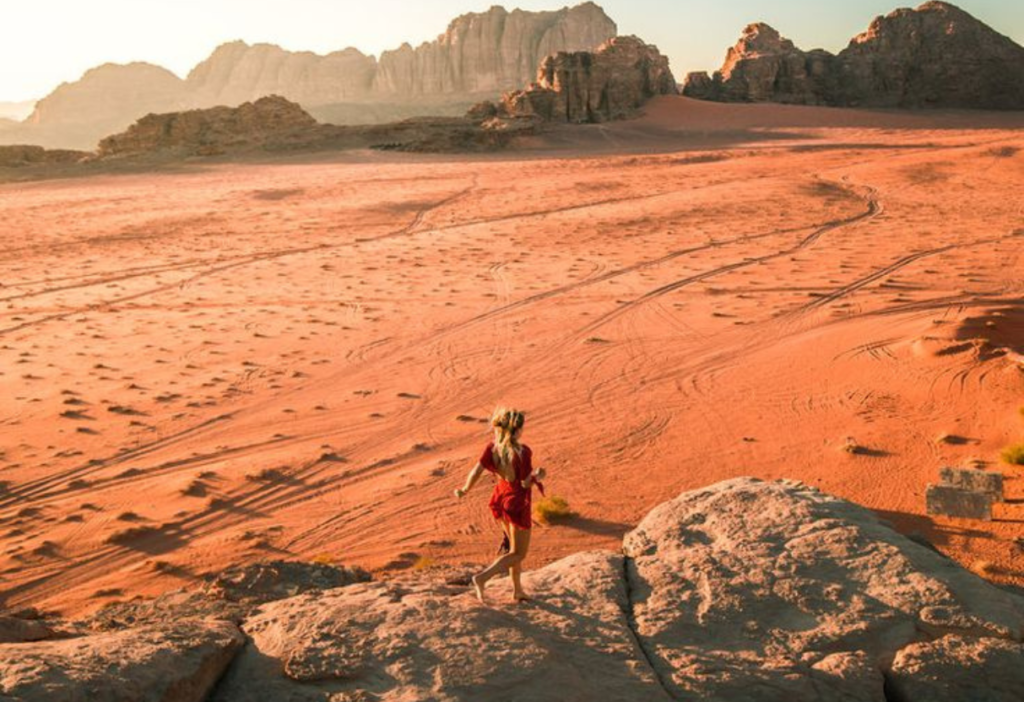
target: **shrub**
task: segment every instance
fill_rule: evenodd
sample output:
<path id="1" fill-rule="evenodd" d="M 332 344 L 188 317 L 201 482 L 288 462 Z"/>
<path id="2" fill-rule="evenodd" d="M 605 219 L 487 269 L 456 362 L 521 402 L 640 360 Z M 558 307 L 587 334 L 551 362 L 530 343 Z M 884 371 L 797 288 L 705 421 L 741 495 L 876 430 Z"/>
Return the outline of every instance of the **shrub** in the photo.
<path id="1" fill-rule="evenodd" d="M 558 521 L 567 519 L 573 515 L 568 503 L 564 498 L 557 496 L 553 496 L 543 498 L 534 504 L 534 516 L 537 521 L 543 524 L 548 524 Z"/>
<path id="2" fill-rule="evenodd" d="M 325 565 L 329 566 L 334 564 L 335 559 L 331 554 L 322 553 L 312 558 L 311 561 L 313 564 L 320 565 Z"/>
<path id="3" fill-rule="evenodd" d="M 1002 452 L 1001 456 L 1004 462 L 1013 465 L 1017 465 L 1024 466 L 1024 443 L 1005 448 Z"/>
<path id="4" fill-rule="evenodd" d="M 412 570 L 423 570 L 428 569 L 436 565 L 436 562 L 431 558 L 427 556 L 419 556 L 412 566 Z"/>

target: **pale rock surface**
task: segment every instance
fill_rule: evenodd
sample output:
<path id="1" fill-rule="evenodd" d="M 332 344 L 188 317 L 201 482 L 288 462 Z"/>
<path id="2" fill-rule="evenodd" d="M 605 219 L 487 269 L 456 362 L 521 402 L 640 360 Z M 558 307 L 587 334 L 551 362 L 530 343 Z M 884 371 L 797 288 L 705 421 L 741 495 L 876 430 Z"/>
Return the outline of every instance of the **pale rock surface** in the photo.
<path id="1" fill-rule="evenodd" d="M 976 702 L 1020 702 L 1024 688 L 1024 646 L 1017 642 L 990 638 L 971 639 L 956 635 L 949 635 L 935 641 L 913 644 L 900 651 L 894 661 L 890 678 L 891 689 L 897 699 L 910 700 L 970 700 Z"/>
<path id="2" fill-rule="evenodd" d="M 225 622 L 170 621 L 157 628 L 128 630 L 53 641 L 0 645 L 0 699 L 12 699 L 29 702 L 199 702 L 205 699 L 244 642 L 244 638 L 235 626 Z"/>
<path id="3" fill-rule="evenodd" d="M 356 584 L 315 596 L 301 596 L 266 606 L 243 627 L 252 640 L 219 687 L 214 699 L 223 702 L 255 702 L 268 699 L 344 701 L 348 700 L 529 700 L 557 702 L 595 700 L 667 700 L 628 627 L 626 608 L 628 600 L 621 556 L 608 553 L 581 553 L 524 576 L 524 585 L 539 596 L 534 605 L 501 604 L 509 581 L 495 580 L 488 590 L 495 604 L 481 606 L 466 588 L 429 582 Z"/>
<path id="4" fill-rule="evenodd" d="M 631 599 L 638 634 L 659 675 L 676 697 L 739 700 L 884 700 L 883 676 L 892 676 L 893 660 L 900 651 L 946 634 L 1019 643 L 1024 625 L 1024 600 L 978 578 L 936 552 L 894 532 L 869 511 L 799 484 L 738 479 L 683 495 L 654 509 L 623 541 L 629 561 Z M 994 666 L 1004 671 L 1001 657 L 992 656 L 993 663 L 980 662 L 970 678 L 983 679 Z M 934 701 L 962 699 L 954 693 L 936 693 Z"/>

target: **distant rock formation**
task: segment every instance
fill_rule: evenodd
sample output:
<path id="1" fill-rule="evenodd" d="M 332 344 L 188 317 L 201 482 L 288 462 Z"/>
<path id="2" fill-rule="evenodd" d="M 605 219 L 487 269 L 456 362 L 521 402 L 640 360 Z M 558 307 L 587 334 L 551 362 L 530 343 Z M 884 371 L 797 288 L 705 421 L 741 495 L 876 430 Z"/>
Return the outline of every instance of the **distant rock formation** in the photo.
<path id="1" fill-rule="evenodd" d="M 376 59 L 351 48 L 323 56 L 308 52 L 291 52 L 270 44 L 249 45 L 239 41 L 219 46 L 209 58 L 196 66 L 188 76 L 185 87 L 191 107 L 234 106 L 270 95 L 280 95 L 305 106 L 328 104 L 365 98 L 371 89 L 377 68 Z"/>
<path id="2" fill-rule="evenodd" d="M 233 108 L 220 106 L 211 108 L 147 115 L 123 132 L 102 139 L 94 160 L 172 161 L 190 157 L 205 157 L 238 154 L 248 152 L 339 150 L 357 148 L 422 152 L 464 152 L 489 151 L 505 148 L 515 137 L 533 132 L 533 125 L 506 120 L 458 118 L 422 118 L 381 125 L 346 126 L 320 124 L 297 104 L 279 96 L 269 96 Z M 0 147 L 1 160 L 5 147 Z"/>
<path id="3" fill-rule="evenodd" d="M 898 534 L 868 511 L 797 482 L 738 479 L 683 494 L 653 509 L 624 540 L 622 553 L 599 551 L 577 554 L 522 576 L 536 602 L 524 606 L 480 605 L 471 594 L 466 573 L 453 569 L 418 572 L 381 582 L 273 565 L 271 587 L 255 586 L 263 571 L 248 569 L 241 576 L 262 606 L 241 607 L 214 588 L 206 589 L 207 605 L 164 596 L 161 606 L 147 613 L 144 601 L 125 603 L 139 617 L 65 625 L 60 639 L 0 646 L 0 692 L 28 702 L 69 698 L 86 685 L 97 699 L 250 702 L 266 700 L 444 700 L 525 699 L 541 701 L 588 700 L 668 702 L 681 699 L 879 702 L 898 700 L 1017 702 L 1024 683 L 1024 597 L 985 582 L 929 547 Z M 216 620 L 218 611 L 238 620 L 248 643 L 243 648 L 234 623 Z M 507 582 L 495 581 L 490 590 L 494 599 L 506 594 Z M 266 602 L 292 589 L 303 594 Z"/>
<path id="4" fill-rule="evenodd" d="M 65 135 L 69 146 L 89 148 L 94 147 L 99 137 L 125 128 L 140 116 L 152 112 L 164 112 L 183 108 L 186 103 L 186 92 L 181 79 L 166 69 L 148 63 L 134 63 L 125 65 L 108 64 L 89 70 L 79 81 L 63 84 L 48 96 L 37 103 L 35 109 L 26 121 L 26 126 L 37 129 L 45 136 L 43 145 L 63 139 L 56 134 Z"/>
<path id="5" fill-rule="evenodd" d="M 874 20 L 867 32 L 855 37 L 847 48 L 836 56 L 822 50 L 803 52 L 766 24 L 751 24 L 744 31 L 739 43 L 729 51 L 724 65 L 712 78 L 705 73 L 692 73 L 686 78 L 683 94 L 695 98 L 731 102 L 768 102 L 859 107 L 1010 109 L 1024 109 L 1024 48 L 950 3 L 932 1 L 913 10 L 902 9 Z"/>
<path id="6" fill-rule="evenodd" d="M 11 145 L 9 146 L 0 146 L 0 168 L 18 168 L 34 166 L 73 164 L 90 158 L 94 155 L 83 151 L 66 150 L 50 150 L 39 146 L 29 145 Z"/>
<path id="7" fill-rule="evenodd" d="M 676 94 L 677 88 L 666 57 L 662 56 L 656 47 L 646 44 L 637 37 L 615 37 L 593 52 L 560 52 L 544 59 L 539 68 L 536 83 L 526 89 L 506 94 L 501 102 L 504 113 L 515 116 L 535 116 L 548 121 L 563 121 L 573 123 L 593 123 L 632 116 L 648 100 L 657 95 Z"/>
<path id="8" fill-rule="evenodd" d="M 139 120 L 125 132 L 107 137 L 100 142 L 99 155 L 103 158 L 174 150 L 201 155 L 219 154 L 231 149 L 263 147 L 272 142 L 286 142 L 290 139 L 305 140 L 319 124 L 298 105 L 278 96 L 269 96 L 235 108 L 221 107 L 172 113 L 151 114 Z"/>
<path id="9" fill-rule="evenodd" d="M 408 96 L 450 94 L 499 94 L 517 88 L 532 80 L 537 67 L 546 56 L 560 52 L 591 50 L 617 34 L 616 24 L 593 2 L 586 3 L 552 12 L 507 11 L 498 5 L 483 13 L 472 13 L 458 17 L 438 39 L 414 49 L 408 44 L 381 55 L 379 68 L 373 82 L 373 91 L 376 95 Z"/>
<path id="10" fill-rule="evenodd" d="M 339 123 L 376 123 L 422 115 L 457 116 L 482 97 L 497 97 L 532 80 L 538 64 L 549 53 L 592 49 L 617 34 L 616 24 L 592 1 L 553 12 L 507 11 L 500 7 L 456 18 L 438 39 L 415 48 L 408 45 L 382 54 L 380 61 L 351 48 L 325 55 L 288 51 L 270 44 L 249 45 L 239 41 L 220 46 L 183 80 L 168 71 L 148 64 L 106 65 L 89 71 L 79 81 L 62 85 L 40 102 L 23 128 L 0 131 L 2 143 L 22 142 L 73 148 L 93 148 L 100 138 L 124 129 L 145 114 L 236 105 L 277 94 L 302 105 L 321 119 Z"/>

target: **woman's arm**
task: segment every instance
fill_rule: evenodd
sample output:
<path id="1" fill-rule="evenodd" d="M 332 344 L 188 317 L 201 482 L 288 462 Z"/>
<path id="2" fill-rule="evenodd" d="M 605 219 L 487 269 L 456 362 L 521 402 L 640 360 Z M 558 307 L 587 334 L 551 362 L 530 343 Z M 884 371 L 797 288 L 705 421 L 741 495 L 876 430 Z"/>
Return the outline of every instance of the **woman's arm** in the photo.
<path id="1" fill-rule="evenodd" d="M 455 495 L 459 498 L 461 498 L 471 490 L 477 482 L 484 471 L 482 464 L 478 462 L 470 471 L 463 487 L 455 490 Z"/>

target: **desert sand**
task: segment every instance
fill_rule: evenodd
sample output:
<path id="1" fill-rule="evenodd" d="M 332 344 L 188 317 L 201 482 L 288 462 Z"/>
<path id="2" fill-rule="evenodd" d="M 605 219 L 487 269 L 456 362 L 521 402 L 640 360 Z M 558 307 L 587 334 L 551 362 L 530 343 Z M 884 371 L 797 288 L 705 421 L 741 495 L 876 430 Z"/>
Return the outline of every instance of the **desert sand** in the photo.
<path id="1" fill-rule="evenodd" d="M 549 474 L 548 492 L 565 497 L 578 516 L 561 525 L 537 528 L 529 567 L 592 547 L 618 548 L 622 535 L 653 506 L 689 489 L 737 476 L 797 479 L 862 504 L 996 582 L 1024 585 L 1024 483 L 1021 468 L 999 463 L 1001 448 L 1024 440 L 1024 263 L 1024 115 L 982 113 L 901 113 L 700 103 L 659 97 L 638 121 L 554 130 L 513 153 L 466 157 L 359 152 L 264 162 L 193 164 L 171 170 L 0 185 L 5 237 L 0 266 L 0 535 L 0 592 L 5 603 L 78 614 L 111 602 L 181 587 L 227 565 L 282 557 L 360 565 L 381 573 L 490 559 L 501 536 L 487 509 L 488 485 L 459 502 L 451 495 L 490 438 L 486 418 L 496 404 L 514 404 L 529 415 L 524 439 Z M 1008 498 L 990 524 L 924 516 L 924 490 L 943 465 L 977 465 L 1006 474 Z"/>

